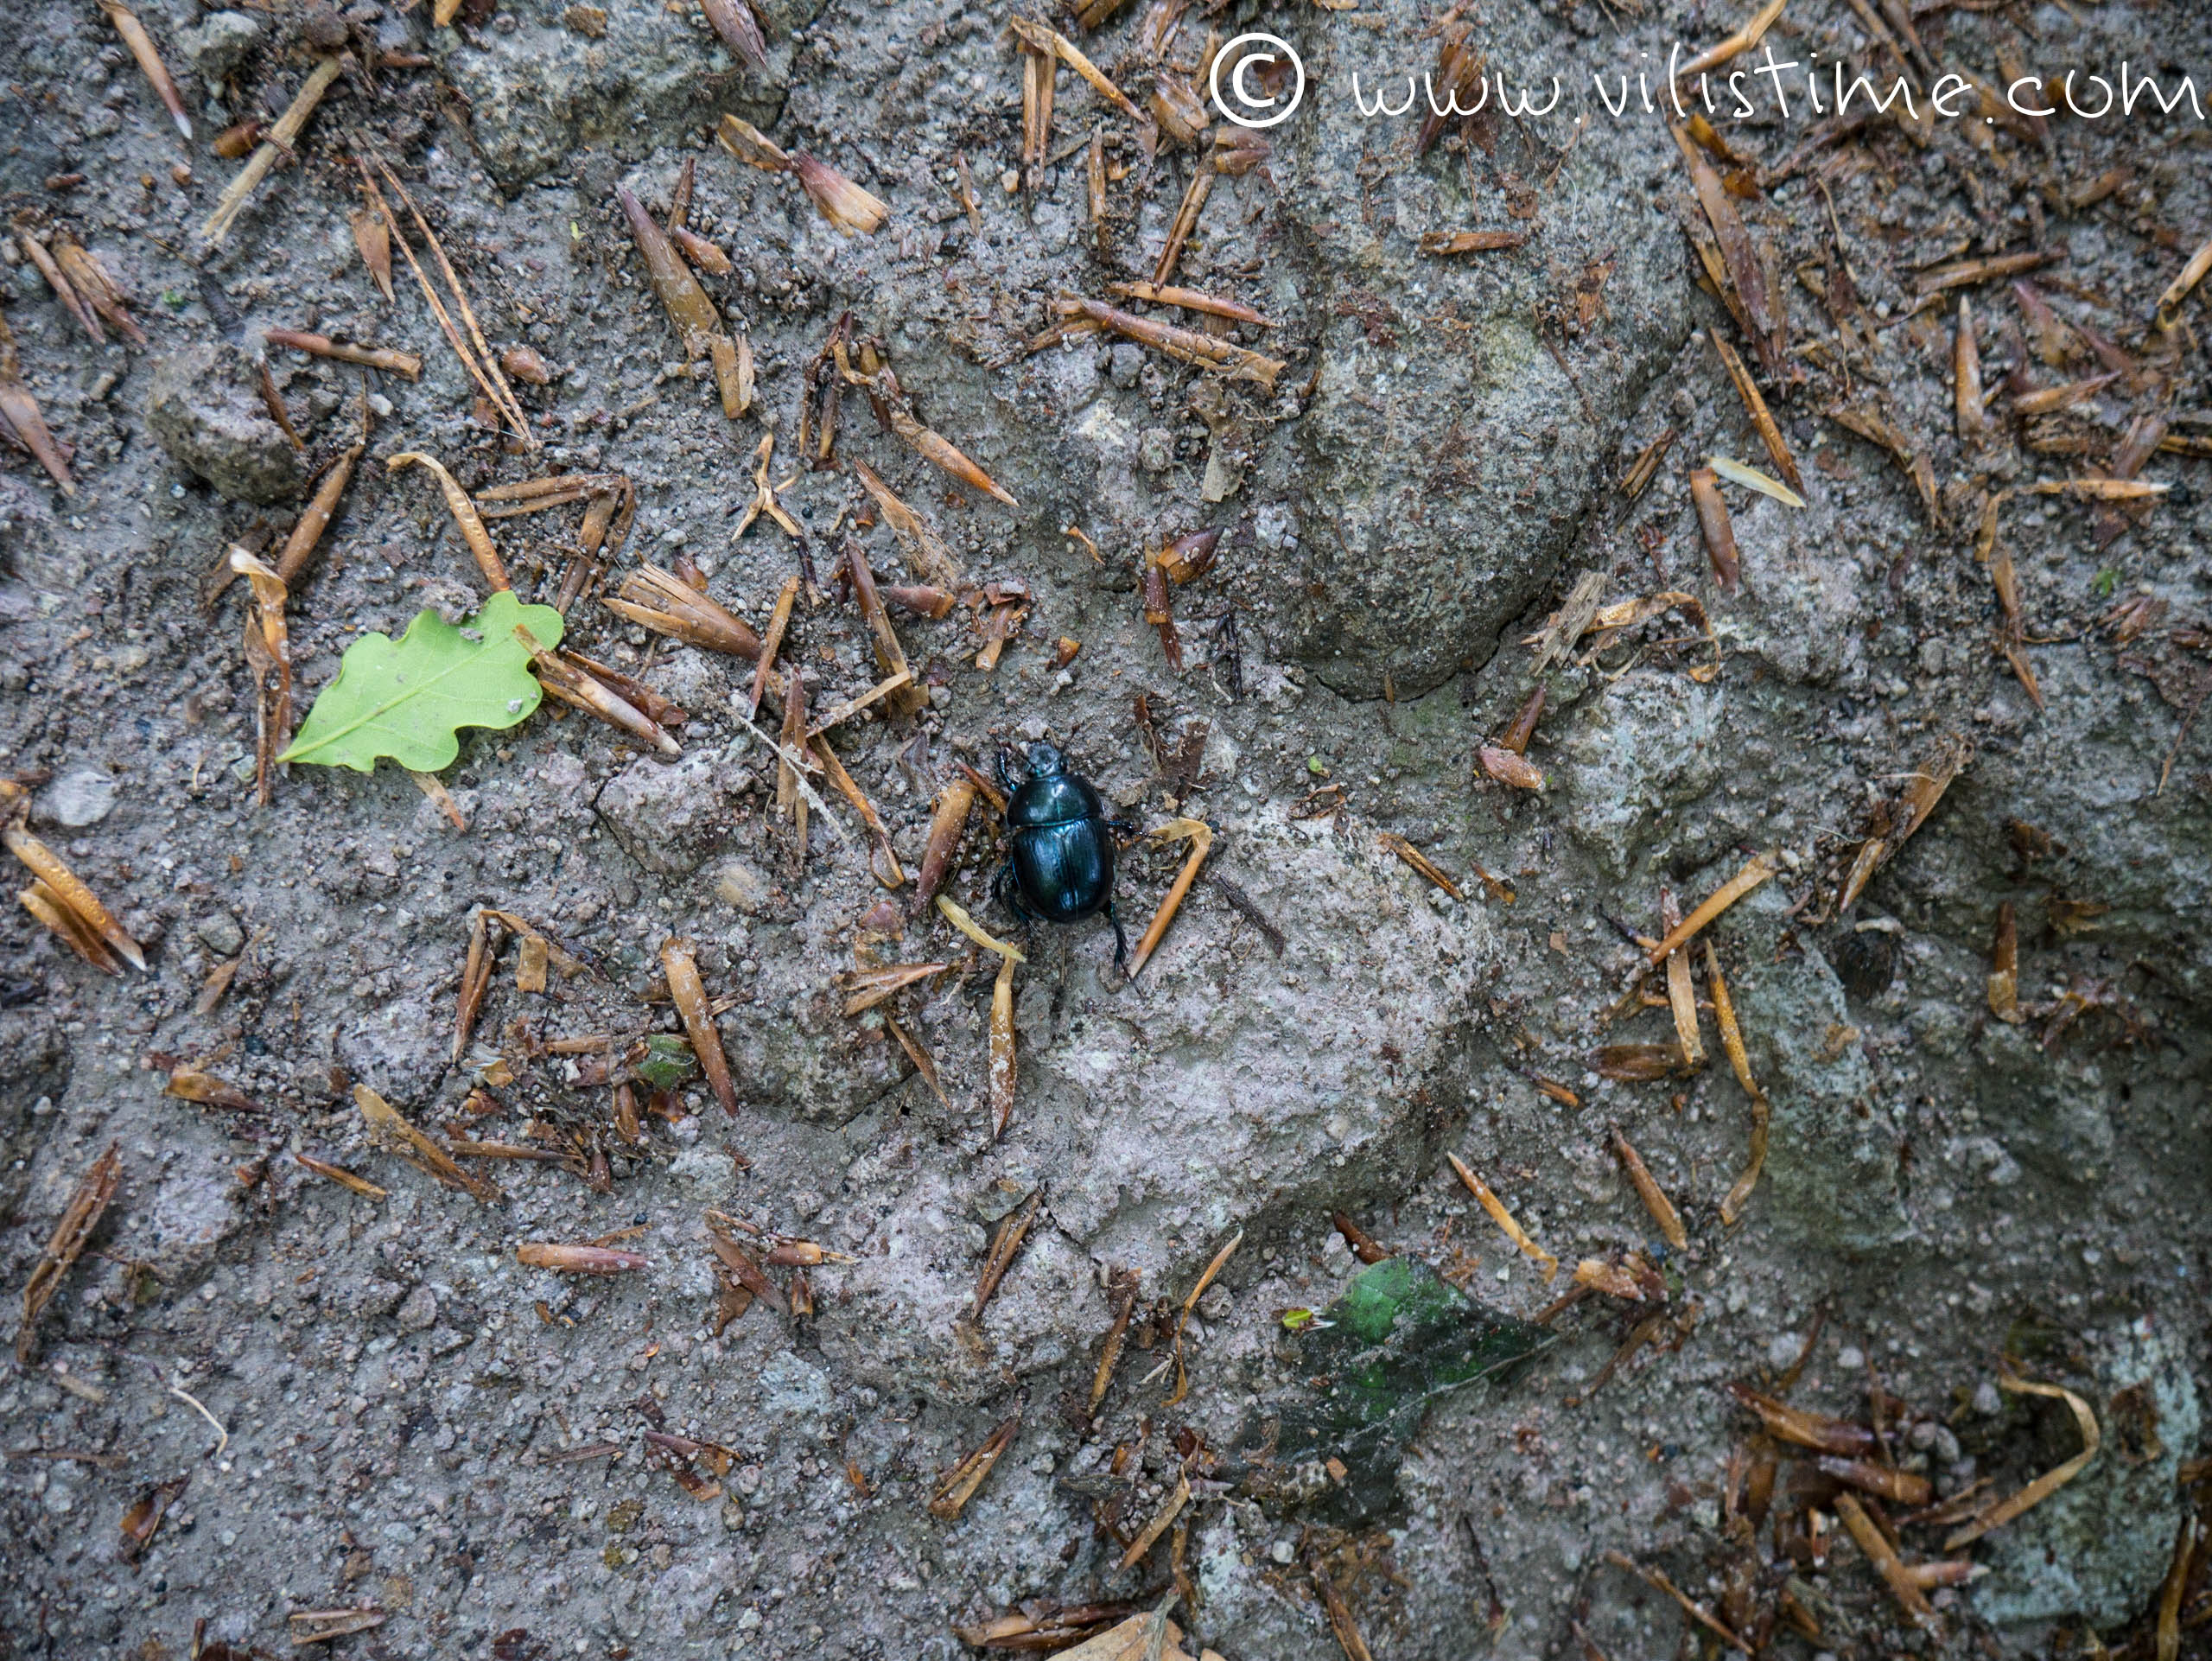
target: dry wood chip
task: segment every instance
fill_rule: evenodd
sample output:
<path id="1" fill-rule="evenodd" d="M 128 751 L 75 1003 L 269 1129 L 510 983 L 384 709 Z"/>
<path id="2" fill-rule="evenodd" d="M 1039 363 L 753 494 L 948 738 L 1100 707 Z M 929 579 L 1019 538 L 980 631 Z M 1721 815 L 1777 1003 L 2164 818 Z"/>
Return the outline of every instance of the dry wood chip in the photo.
<path id="1" fill-rule="evenodd" d="M 1708 984 L 1724 1052 L 1741 1087 L 1752 1104 L 1753 1120 L 1746 1165 L 1720 1204 L 1723 1224 L 1732 1225 L 1756 1186 L 1767 1153 L 1770 1107 L 1751 1073 L 1748 1054 L 1713 945 L 1708 938 L 1704 943 Z"/>
<path id="2" fill-rule="evenodd" d="M 1022 1416 L 1018 1411 L 1000 1423 L 981 1446 L 966 1456 L 942 1480 L 927 1508 L 931 1515 L 946 1522 L 957 1519 L 1014 1440 Z"/>
<path id="3" fill-rule="evenodd" d="M 997 1289 L 1029 1232 L 1041 1203 L 1043 1191 L 1041 1187 L 1033 1192 L 1025 1202 L 1000 1219 L 977 1282 L 969 1315 L 970 1323 L 979 1322 L 983 1310 Z"/>
<path id="4" fill-rule="evenodd" d="M 1128 976 L 1133 981 L 1148 961 L 1177 913 L 1211 846 L 1212 834 L 1211 827 L 1193 818 L 1178 818 L 1148 834 L 1156 841 L 1189 840 L 1192 848 L 1157 913 L 1145 932 L 1128 964 Z"/>
<path id="5" fill-rule="evenodd" d="M 22 1293 L 22 1315 L 14 1350 L 18 1366 L 28 1366 L 35 1348 L 36 1322 L 86 1245 L 114 1194 L 119 1175 L 119 1143 L 111 1142 L 80 1179 Z"/>
<path id="6" fill-rule="evenodd" d="M 1726 882 L 1648 951 L 1648 965 L 1655 967 L 1664 962 L 1669 955 L 1700 932 L 1742 897 L 1769 880 L 1779 869 L 1778 856 L 1771 853 L 1762 853 L 1752 857 L 1737 875 Z"/>
<path id="7" fill-rule="evenodd" d="M 2083 1442 L 2080 1452 L 2005 1498 L 1989 1506 L 1944 1540 L 1944 1551 L 1955 1551 L 2019 1517 L 2077 1476 L 2096 1456 L 2101 1445 L 2101 1433 L 2095 1416 L 2086 1399 L 2063 1387 L 2024 1378 L 2008 1370 L 1999 1374 L 1999 1386 L 2008 1392 L 2063 1400 L 2074 1414 Z"/>
<path id="8" fill-rule="evenodd" d="M 468 1193 L 483 1204 L 499 1203 L 504 1197 L 496 1185 L 464 1171 L 438 1142 L 407 1120 L 387 1100 L 363 1084 L 353 1087 L 353 1098 L 369 1129 L 372 1140 L 454 1189 Z"/>
<path id="9" fill-rule="evenodd" d="M 1557 1276 L 1559 1259 L 1539 1244 L 1525 1232 L 1500 1199 L 1457 1155 L 1447 1152 L 1446 1158 L 1461 1182 L 1511 1241 L 1524 1254 L 1542 1265 L 1544 1280 L 1548 1284 Z"/>
<path id="10" fill-rule="evenodd" d="M 1140 1562 L 1180 1513 L 1190 1499 L 1191 1492 L 1187 1473 L 1181 1473 L 1174 1490 L 1161 1508 L 1132 1542 L 1117 1565 L 1118 1570 L 1126 1571 Z"/>
<path id="11" fill-rule="evenodd" d="M 1609 1126 L 1615 1151 L 1643 1203 L 1669 1244 L 1678 1251 L 1687 1250 L 1688 1241 L 1679 1214 L 1633 1147 L 1627 1141 L 1618 1123 Z"/>
<path id="12" fill-rule="evenodd" d="M 1917 1625 L 1931 1631 L 1937 1626 L 1935 1613 L 1924 1594 L 1906 1570 L 1896 1551 L 1853 1494 L 1842 1492 L 1836 1495 L 1834 1504 L 1852 1537 L 1885 1580 L 1897 1601 Z"/>
<path id="13" fill-rule="evenodd" d="M 702 1070 L 719 1102 L 733 1117 L 737 1114 L 737 1101 L 726 1057 L 691 949 L 686 943 L 672 938 L 663 942 L 661 958 L 670 991 Z"/>

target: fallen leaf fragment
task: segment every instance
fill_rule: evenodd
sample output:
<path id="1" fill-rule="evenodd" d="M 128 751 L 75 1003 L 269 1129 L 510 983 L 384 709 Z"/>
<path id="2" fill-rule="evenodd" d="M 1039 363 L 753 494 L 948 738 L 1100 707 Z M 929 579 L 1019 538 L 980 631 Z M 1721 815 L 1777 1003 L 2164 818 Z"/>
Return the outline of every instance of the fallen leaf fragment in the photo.
<path id="1" fill-rule="evenodd" d="M 347 1169 L 302 1153 L 296 1153 L 295 1158 L 302 1167 L 365 1198 L 380 1200 L 388 1198 L 388 1191 Z"/>
<path id="2" fill-rule="evenodd" d="M 1665 966 L 1668 998 L 1685 1067 L 1694 1069 L 1703 1064 L 1704 1052 L 1688 958 L 1684 951 L 1678 949 L 1668 956 Z M 1671 891 L 1662 890 L 1662 929 L 1670 929 L 1680 922 L 1679 907 Z"/>
<path id="3" fill-rule="evenodd" d="M 1465 894 L 1453 881 L 1402 836 L 1387 832 L 1380 835 L 1379 842 L 1408 866 L 1455 901 L 1464 900 Z"/>
<path id="4" fill-rule="evenodd" d="M 386 462 L 388 473 L 396 473 L 409 466 L 420 466 L 432 474 L 439 486 L 445 502 L 489 588 L 494 591 L 509 590 L 513 587 L 488 531 L 472 500 L 439 461 L 422 451 L 409 451 L 393 455 Z"/>
<path id="5" fill-rule="evenodd" d="M 1935 1612 L 1923 1592 L 1911 1578 L 1897 1553 L 1870 1518 L 1857 1498 L 1848 1492 L 1838 1493 L 1834 1501 L 1837 1512 L 1859 1546 L 1882 1576 L 1895 1598 L 1917 1626 L 1933 1631 L 1937 1624 Z"/>
<path id="6" fill-rule="evenodd" d="M 1686 1070 L 1686 1058 L 1680 1044 L 1629 1043 L 1599 1047 L 1589 1053 L 1586 1064 L 1601 1077 L 1621 1082 L 1650 1082 L 1673 1076 Z"/>
<path id="7" fill-rule="evenodd" d="M 1732 530 L 1732 521 L 1713 468 L 1694 468 L 1689 476 L 1690 492 L 1711 566 L 1724 595 L 1737 594 L 1740 581 L 1740 557 Z"/>
<path id="8" fill-rule="evenodd" d="M 1014 1102 L 1017 1077 L 1013 986 L 1016 958 L 1010 954 L 1003 958 L 994 983 L 989 1023 L 987 1081 L 994 1141 L 1003 1136 L 1010 1123 Z"/>
<path id="9" fill-rule="evenodd" d="M 179 92 L 152 39 L 135 13 L 119 0 L 100 0 L 102 9 L 123 41 L 187 143 L 194 138 L 194 127 Z"/>
<path id="10" fill-rule="evenodd" d="M 180 1066 L 170 1070 L 163 1087 L 163 1094 L 180 1099 L 242 1111 L 257 1112 L 263 1111 L 236 1085 L 217 1076 L 191 1066 Z"/>
<path id="11" fill-rule="evenodd" d="M 1117 1565 L 1118 1570 L 1126 1571 L 1140 1562 L 1180 1513 L 1190 1499 L 1191 1490 L 1187 1474 L 1181 1474 L 1166 1501 L 1132 1542 Z"/>
<path id="12" fill-rule="evenodd" d="M 188 1474 L 156 1486 L 128 1508 L 120 1520 L 120 1554 L 125 1562 L 135 1562 L 151 1543 L 168 1510 L 187 1488 L 191 1476 Z"/>
<path id="13" fill-rule="evenodd" d="M 1863 1491 L 1914 1510 L 1928 1505 L 1933 1495 L 1933 1486 L 1925 1476 L 1882 1463 L 1824 1454 L 1815 1461 L 1821 1471 Z"/>
<path id="14" fill-rule="evenodd" d="M 1877 809 L 1870 834 L 1859 848 L 1840 891 L 1838 913 L 1849 910 L 1872 877 L 1926 821 L 1973 754 L 1971 746 L 1958 735 L 1946 733 L 1939 737 L 1929 760 L 1908 777 L 1902 792 Z"/>
<path id="15" fill-rule="evenodd" d="M 1208 825 L 1194 818 L 1179 818 L 1149 834 L 1155 842 L 1189 840 L 1192 849 L 1140 942 L 1125 972 L 1133 981 L 1154 953 L 1181 905 L 1211 848 L 1213 833 Z"/>
<path id="16" fill-rule="evenodd" d="M 1516 788 L 1541 792 L 1546 784 L 1542 771 L 1526 760 L 1516 748 L 1510 744 L 1497 746 L 1484 745 L 1478 749 L 1478 760 L 1484 773 L 1495 781 Z"/>
<path id="17" fill-rule="evenodd" d="M 1872 1430 L 1859 1425 L 1790 1406 L 1732 1382 L 1726 1387 L 1737 1401 L 1755 1413 L 1772 1435 L 1793 1444 L 1847 1458 L 1863 1457 L 1878 1451 L 1878 1443 Z"/>
<path id="18" fill-rule="evenodd" d="M 714 302 L 705 292 L 666 232 L 626 188 L 618 188 L 617 196 L 654 290 L 677 332 L 688 362 L 704 356 L 712 364 L 725 417 L 734 421 L 747 413 L 753 398 L 752 355 L 743 334 L 731 337 Z M 730 0 L 731 4 L 742 7 L 746 0 Z"/>
<path id="19" fill-rule="evenodd" d="M 1027 1201 L 1001 1218 L 993 1237 L 967 1317 L 971 1324 L 979 1322 L 983 1310 L 1007 1270 L 1031 1229 L 1043 1197 L 1041 1187 L 1028 1196 Z"/>
<path id="20" fill-rule="evenodd" d="M 1707 332 L 1717 353 L 1770 459 L 1793 492 L 1802 493 L 1802 480 L 1788 445 L 1759 389 L 1740 356 L 1717 328 Z"/>
<path id="21" fill-rule="evenodd" d="M 860 1014 L 890 998 L 904 988 L 951 968 L 950 962 L 934 962 L 873 966 L 855 971 L 838 977 L 838 983 L 849 994 L 842 1012 L 848 1017 Z"/>
<path id="22" fill-rule="evenodd" d="M 51 850 L 21 827 L 20 822 L 0 827 L 0 843 L 27 868 L 52 898 L 50 903 L 66 911 L 81 927 L 142 973 L 149 972 L 142 949 L 86 886 Z M 0 811 L 27 812 L 27 801 L 19 786 L 9 784 L 0 790 Z"/>
<path id="23" fill-rule="evenodd" d="M 2014 905 L 2009 899 L 1999 905 L 1986 977 L 1986 999 L 1993 1015 L 2009 1024 L 2018 1024 L 2023 1018 L 2018 1003 L 2018 936 Z"/>
<path id="24" fill-rule="evenodd" d="M 1661 1569 L 1640 1566 L 1618 1550 L 1608 1550 L 1605 1555 L 1607 1562 L 1645 1581 L 1649 1585 L 1673 1599 L 1690 1618 L 1717 1635 L 1733 1648 L 1748 1655 L 1754 1653 L 1753 1647 L 1718 1619 L 1712 1613 L 1681 1592 Z"/>
<path id="25" fill-rule="evenodd" d="M 765 71 L 768 64 L 766 42 L 760 24 L 747 0 L 702 0 L 702 10 L 716 35 L 738 59 L 756 73 Z"/>
<path id="26" fill-rule="evenodd" d="M 341 59 L 326 55 L 316 65 L 302 88 L 239 173 L 224 190 L 215 207 L 197 231 L 200 241 L 219 248 L 257 188 L 281 158 L 296 154 L 301 132 L 341 71 Z"/>
<path id="27" fill-rule="evenodd" d="M 949 874 L 977 795 L 975 785 L 962 778 L 944 786 L 937 798 L 918 875 L 916 893 L 907 909 L 910 916 L 919 916 L 933 901 Z"/>
<path id="28" fill-rule="evenodd" d="M 1528 232 L 1497 230 L 1484 231 L 1465 231 L 1423 232 L 1419 240 L 1420 252 L 1432 255 L 1446 256 L 1513 250 L 1523 245 L 1529 239 Z"/>
<path id="29" fill-rule="evenodd" d="M 35 457 L 66 496 L 74 497 L 75 487 L 61 449 L 47 425 L 37 402 L 22 380 L 19 355 L 12 332 L 0 316 L 0 435 L 14 440 Z"/>
<path id="30" fill-rule="evenodd" d="M 887 205 L 834 168 L 804 151 L 793 151 L 791 156 L 791 168 L 820 213 L 835 228 L 847 234 L 870 234 L 879 229 L 889 214 Z"/>
<path id="31" fill-rule="evenodd" d="M 1807 505 L 1803 498 L 1795 490 L 1756 468 L 1726 457 L 1715 455 L 1707 456 L 1707 466 L 1722 478 L 1794 508 L 1804 508 Z"/>

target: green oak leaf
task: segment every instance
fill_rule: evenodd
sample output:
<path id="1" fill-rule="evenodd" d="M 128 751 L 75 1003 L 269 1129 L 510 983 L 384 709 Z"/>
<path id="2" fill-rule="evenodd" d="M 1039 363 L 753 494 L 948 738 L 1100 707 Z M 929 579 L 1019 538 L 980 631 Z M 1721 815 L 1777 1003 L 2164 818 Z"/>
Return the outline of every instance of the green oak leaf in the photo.
<path id="1" fill-rule="evenodd" d="M 411 771 L 434 773 L 453 763 L 458 753 L 457 729 L 465 726 L 501 729 L 514 727 L 537 708 L 543 692 L 528 669 L 530 652 L 515 636 L 516 625 L 525 625 L 542 647 L 553 648 L 563 637 L 563 618 L 553 607 L 521 605 L 511 592 L 500 591 L 466 625 L 455 627 L 430 609 L 419 614 L 397 643 L 381 633 L 365 633 L 345 651 L 338 676 L 319 696 L 292 743 L 277 761 L 346 766 L 368 773 L 379 756 L 390 756 Z"/>

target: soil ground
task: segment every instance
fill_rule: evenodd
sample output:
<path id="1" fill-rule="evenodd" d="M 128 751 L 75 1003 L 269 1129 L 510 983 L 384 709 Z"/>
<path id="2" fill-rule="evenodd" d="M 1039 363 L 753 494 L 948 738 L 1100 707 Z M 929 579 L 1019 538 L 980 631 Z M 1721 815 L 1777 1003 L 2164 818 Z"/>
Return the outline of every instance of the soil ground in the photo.
<path id="1" fill-rule="evenodd" d="M 2212 445 L 2202 295 L 2160 296 L 2212 233 L 2207 128 L 2187 104 L 2126 116 L 1719 118 L 1704 201 L 1658 116 L 1614 118 L 1587 73 L 1691 52 L 1744 22 L 1729 9 L 1656 0 L 1467 13 L 1130 5 L 1093 33 L 1052 20 L 1147 108 L 1162 60 L 1194 72 L 1211 29 L 1280 30 L 1306 57 L 1312 99 L 1261 163 L 1129 120 L 1071 73 L 1024 188 L 1020 59 L 1004 17 L 924 0 L 765 8 L 765 69 L 740 67 L 689 9 L 465 7 L 455 26 L 366 1 L 205 13 L 194 0 L 143 11 L 199 130 L 183 143 L 99 10 L 40 4 L 0 49 L 1 309 L 22 382 L 69 451 L 66 496 L 16 448 L 0 450 L 0 764 L 28 827 L 144 945 L 148 971 L 107 977 L 14 908 L 0 921 L 0 1275 L 28 1282 L 74 1190 L 112 1144 L 114 1199 L 0 1385 L 0 1646 L 39 1657 L 287 1651 L 302 1612 L 375 1612 L 332 1648 L 371 1656 L 952 1657 L 960 1629 L 1052 1605 L 1154 1606 L 1228 1659 L 1713 1654 L 1727 1640 L 1787 1657 L 2208 1653 L 2202 1401 L 2212 1270 Z M 745 515 L 767 469 L 825 595 L 787 637 L 810 708 L 858 696 L 880 678 L 868 627 L 835 573 L 854 548 L 885 584 L 925 579 L 859 481 L 864 461 L 913 509 L 971 591 L 948 616 L 892 614 L 927 702 L 841 722 L 830 737 L 916 888 L 931 804 L 968 765 L 1048 737 L 1097 783 L 1113 813 L 1205 820 L 1206 872 L 1133 987 L 1103 922 L 1024 928 L 993 901 L 997 823 L 976 809 L 945 892 L 1023 944 L 1011 1123 L 995 1135 L 988 1065 L 996 961 L 925 910 L 893 933 L 842 797 L 825 782 L 803 848 L 751 722 L 752 665 L 677 643 L 602 605 L 596 584 L 568 616 L 568 640 L 689 712 L 679 760 L 550 702 L 504 731 L 467 731 L 443 778 L 466 830 L 386 760 L 368 775 L 306 764 L 257 806 L 246 595 L 216 580 L 232 546 L 273 556 L 368 408 L 366 454 L 314 562 L 291 586 L 289 642 L 303 713 L 362 633 L 463 618 L 483 583 L 432 481 L 385 459 L 408 449 L 476 493 L 534 476 L 619 473 L 638 517 L 603 589 L 687 559 L 722 606 L 765 629 L 798 544 Z M 1300 1311 L 1324 1316 L 1362 1270 L 1338 1216 L 1504 1317 L 1546 1318 L 1541 1352 L 1425 1403 L 1354 1471 L 1285 1454 L 1280 1434 L 1323 1390 Z M 1783 56 L 1993 86 L 2088 72 L 2212 73 L 2212 29 L 2198 9 L 1794 0 L 1769 39 Z M 1075 334 L 1033 351 L 1058 297 L 1151 277 L 1200 156 L 1224 159 L 1173 278 L 1272 321 L 1229 339 L 1284 360 L 1271 386 Z M 454 264 L 495 351 L 528 347 L 550 371 L 519 385 L 534 449 L 500 431 L 399 260 L 386 303 L 355 251 L 356 151 L 391 163 Z M 732 263 L 703 282 L 753 354 L 756 405 L 728 420 L 648 286 L 618 188 L 664 217 L 688 158 L 690 225 Z M 844 397 L 834 456 L 799 456 L 805 379 L 841 314 L 1011 508 L 942 473 Z M 1437 62 L 1440 25 L 1512 77 L 1573 84 L 1553 114 L 1362 123 L 1350 75 Z M 695 1077 L 617 1127 L 614 1088 L 650 1034 L 678 1035 L 663 943 L 690 942 L 734 1074 L 734 1116 Z M 319 54 L 347 68 L 219 248 L 194 234 L 239 162 L 210 149 L 237 122 L 273 120 Z M 1764 389 L 1804 506 L 1724 484 L 1741 581 L 1724 583 L 1689 494 L 1715 455 L 1774 472 L 1716 338 Z M 852 235 L 707 136 L 734 112 L 874 193 L 889 217 Z M 1669 897 L 1682 911 L 1766 858 L 1775 874 L 1708 926 L 1688 958 L 1701 1064 L 1676 1043 L 1660 976 L 1637 977 Z M 113 274 L 149 342 L 100 344 L 59 305 L 29 245 L 79 240 Z M 474 915 L 509 913 L 572 957 L 524 991 L 517 938 L 455 1060 L 454 1010 Z M 366 1086 L 440 1142 L 495 1142 L 544 1159 L 464 1161 L 497 1194 L 472 1197 L 378 1144 L 355 1101 Z M 796 1241 L 831 1258 L 728 1321 L 708 1213 L 760 1255 Z M 404 349 L 420 379 L 265 348 L 300 453 L 270 419 L 255 379 L 270 328 Z M 1732 1224 L 1719 1214 L 1749 1146 L 1753 1101 L 1720 1049 L 1709 939 L 1770 1115 L 1770 1151 Z M 515 586 L 550 600 L 582 507 L 493 522 Z M 1218 530 L 1217 562 L 1173 595 L 1179 670 L 1145 620 L 1147 552 Z M 1823 1467 L 1761 1426 L 1732 1384 L 1828 1416 L 1837 1444 L 1880 1471 Z M 1916 1620 L 1869 1558 L 1885 1529 L 1908 1561 L 1972 1563 Z M 1118 909 L 1134 937 L 1186 850 L 1140 839 L 1122 855 Z M 1959 1523 L 2066 1463 L 2098 1432 L 2091 1461 L 2040 1505 L 1951 1550 Z M 880 1009 L 849 1018 L 842 977 L 869 962 L 947 964 Z M 604 1279 L 518 1261 L 528 1242 L 604 1242 L 645 1260 Z M 943 1474 L 1014 1420 L 1012 1441 L 957 1518 L 932 1515 Z M 1541 684 L 1529 791 L 1478 760 Z M 1006 1219 L 1041 1193 L 1027 1236 L 979 1317 L 976 1276 Z M 1453 1175 L 1464 1161 L 1561 1268 L 1516 1251 Z M 1606 604 L 1666 597 L 1528 645 L 1593 577 Z M 174 1068 L 214 1074 L 245 1098 L 203 1105 L 163 1091 Z M 989 669 L 987 584 L 1028 609 Z M 1680 1237 L 1638 1201 L 1624 1142 L 1680 1212 Z M 1515 234 L 1473 254 L 1424 252 L 1421 239 L 1477 228 Z M 1961 415 L 1961 330 L 1972 330 L 1986 414 Z M 2017 936 L 2017 993 L 1990 988 L 2001 911 Z M 1103 131 L 1107 220 L 1093 226 L 1087 142 Z M 1091 1394 L 1117 1308 L 1128 1327 L 1102 1406 Z M 1145 1527 L 1186 1483 L 1185 1507 L 1128 1569 Z M 2115 477 L 2168 487 L 2141 502 L 2096 500 Z M 1662 433 L 1675 435 L 1640 493 L 1622 487 Z M 333 1163 L 386 1191 L 370 1198 L 300 1162 Z"/>

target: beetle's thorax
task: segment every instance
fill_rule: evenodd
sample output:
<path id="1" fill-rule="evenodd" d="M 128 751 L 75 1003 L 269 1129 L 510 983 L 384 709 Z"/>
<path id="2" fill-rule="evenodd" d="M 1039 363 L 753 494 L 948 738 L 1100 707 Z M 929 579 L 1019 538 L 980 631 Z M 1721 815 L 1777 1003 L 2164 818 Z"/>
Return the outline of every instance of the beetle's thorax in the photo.
<path id="1" fill-rule="evenodd" d="M 1062 770 L 1041 774 L 1033 773 L 1028 780 L 1015 790 L 1007 806 L 1006 823 L 1010 829 L 1058 824 L 1104 817 L 1103 803 L 1095 788 L 1082 776 Z"/>

